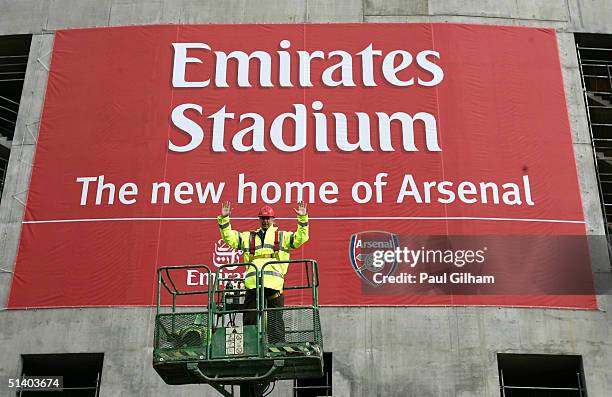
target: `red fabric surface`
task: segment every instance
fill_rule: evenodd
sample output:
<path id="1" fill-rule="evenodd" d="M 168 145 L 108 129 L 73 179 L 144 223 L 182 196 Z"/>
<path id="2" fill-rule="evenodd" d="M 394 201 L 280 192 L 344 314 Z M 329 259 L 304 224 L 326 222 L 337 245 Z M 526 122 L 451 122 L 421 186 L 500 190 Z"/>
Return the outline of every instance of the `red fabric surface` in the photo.
<path id="1" fill-rule="evenodd" d="M 168 265 L 211 263 L 219 233 L 215 217 L 220 213 L 220 202 L 188 203 L 151 204 L 151 182 L 226 183 L 220 201 L 232 201 L 235 230 L 256 229 L 255 215 L 264 203 L 259 195 L 256 202 L 237 203 L 238 175 L 258 184 L 312 181 L 317 189 L 324 181 L 336 182 L 339 192 L 335 204 L 322 203 L 316 190 L 315 201 L 309 204 L 310 240 L 292 256 L 318 259 L 321 284 L 319 295 L 322 305 L 480 305 L 596 308 L 595 296 L 386 296 L 364 295 L 348 254 L 350 235 L 367 230 L 383 230 L 402 235 L 582 235 L 586 234 L 554 29 L 450 24 L 333 24 L 325 25 L 237 25 L 147 26 L 57 31 L 19 251 L 8 306 L 12 308 L 37 307 L 154 305 L 157 267 Z M 172 88 L 173 42 L 207 43 L 214 51 L 266 51 L 272 55 L 272 88 L 257 85 L 259 68 L 251 68 L 250 79 L 254 87 L 236 87 L 235 66 L 228 67 L 228 87 Z M 521 183 L 523 175 L 529 175 L 534 205 L 444 203 L 416 203 L 409 196 L 400 204 L 396 200 L 405 174 L 412 174 L 417 181 Z M 381 71 L 382 57 L 374 58 L 375 87 L 364 87 L 358 53 L 371 44 L 384 55 L 393 50 L 406 50 L 414 56 L 422 50 L 437 50 L 444 78 L 438 85 L 397 87 L 385 81 Z M 338 59 L 313 60 L 311 70 L 313 87 L 299 87 L 296 64 L 290 72 L 294 87 L 279 87 L 277 50 L 282 39 L 290 40 L 292 61 L 297 61 L 296 50 L 345 51 L 352 55 L 354 87 L 326 87 L 321 84 L 321 73 Z M 427 150 L 422 125 L 415 123 L 415 152 L 404 151 L 399 126 L 392 127 L 393 152 L 379 150 L 375 112 L 431 113 L 437 120 L 439 152 Z M 308 112 L 307 145 L 302 151 L 284 152 L 273 147 L 268 133 L 273 119 L 281 113 L 293 111 L 293 104 L 305 104 Z M 91 186 L 87 205 L 79 205 L 82 185 L 75 178 L 101 175 L 118 186 L 131 181 L 140 189 L 135 204 L 94 204 L 96 186 Z M 334 143 L 334 112 L 347 114 L 349 142 L 357 141 L 357 111 L 370 115 L 372 152 L 341 152 Z M 191 152 L 179 153 L 168 150 L 169 140 L 180 146 L 189 142 L 188 136 L 173 125 L 170 116 L 176 106 L 187 103 L 202 105 L 204 114 L 186 113 L 204 129 L 204 142 Z M 240 114 L 256 112 L 265 118 L 265 152 L 238 152 L 232 148 L 232 136 L 250 123 L 238 121 Z M 350 195 L 356 181 L 373 182 L 377 173 L 388 173 L 381 202 L 356 203 Z M 327 119 L 329 152 L 316 151 L 311 103 L 321 100 Z M 225 123 L 225 152 L 212 151 L 212 114 L 224 106 L 237 117 Z M 190 51 L 204 63 L 187 65 L 188 80 L 214 79 L 214 56 L 210 51 Z M 273 204 L 281 229 L 295 230 L 294 210 L 296 198 Z M 397 76 L 430 80 L 432 76 L 414 62 Z M 292 143 L 291 123 L 284 124 L 286 143 Z M 387 217 L 433 217 L 437 219 L 379 219 Z M 511 219 L 572 221 L 576 223 L 520 221 Z M 464 218 L 504 218 L 509 220 L 469 219 Z M 297 270 L 288 277 L 302 277 Z M 189 220 L 167 218 L 206 218 Z"/>

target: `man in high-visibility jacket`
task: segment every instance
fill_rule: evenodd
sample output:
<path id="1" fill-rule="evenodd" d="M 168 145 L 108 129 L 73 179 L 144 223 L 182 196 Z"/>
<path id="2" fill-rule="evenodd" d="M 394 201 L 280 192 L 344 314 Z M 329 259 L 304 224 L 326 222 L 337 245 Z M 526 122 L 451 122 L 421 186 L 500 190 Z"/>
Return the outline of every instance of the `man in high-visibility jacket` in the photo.
<path id="1" fill-rule="evenodd" d="M 245 283 L 246 293 L 244 305 L 244 309 L 256 309 L 256 275 L 258 271 L 263 279 L 265 301 L 267 308 L 278 308 L 284 306 L 283 286 L 288 264 L 271 264 L 265 267 L 261 275 L 262 266 L 271 261 L 284 261 L 290 259 L 290 250 L 298 248 L 308 240 L 308 217 L 305 203 L 300 201 L 295 211 L 297 215 L 297 228 L 295 232 L 281 231 L 274 225 L 275 211 L 269 206 L 263 206 L 258 213 L 260 228 L 254 231 L 239 232 L 232 229 L 230 223 L 231 204 L 226 201 L 222 206 L 221 214 L 218 218 L 218 223 L 222 239 L 231 247 L 243 251 L 244 261 L 254 264 L 246 268 Z M 270 311 L 268 316 L 269 342 L 274 343 L 284 341 L 284 323 L 281 311 Z M 256 311 L 245 311 L 243 321 L 244 325 L 256 325 Z"/>

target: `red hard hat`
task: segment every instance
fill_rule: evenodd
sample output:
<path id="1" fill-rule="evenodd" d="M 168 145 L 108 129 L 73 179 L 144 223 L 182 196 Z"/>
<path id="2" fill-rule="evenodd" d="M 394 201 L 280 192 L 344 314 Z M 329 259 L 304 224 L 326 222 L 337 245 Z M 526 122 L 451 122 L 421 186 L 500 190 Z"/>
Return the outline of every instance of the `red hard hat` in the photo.
<path id="1" fill-rule="evenodd" d="M 261 208 L 258 214 L 258 217 L 275 217 L 275 213 L 273 208 L 267 205 L 266 205 L 262 207 Z"/>

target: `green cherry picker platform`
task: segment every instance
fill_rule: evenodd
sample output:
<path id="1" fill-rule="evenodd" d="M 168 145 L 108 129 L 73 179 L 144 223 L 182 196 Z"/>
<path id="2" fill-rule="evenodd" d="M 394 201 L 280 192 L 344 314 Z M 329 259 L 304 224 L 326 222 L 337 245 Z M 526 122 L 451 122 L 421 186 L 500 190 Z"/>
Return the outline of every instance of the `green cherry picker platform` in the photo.
<path id="1" fill-rule="evenodd" d="M 154 336 L 153 367 L 168 385 L 196 384 L 209 384 L 225 397 L 235 396 L 234 389 L 239 390 L 239 397 L 258 397 L 267 395 L 272 389 L 276 380 L 315 378 L 323 376 L 323 345 L 319 315 L 318 296 L 319 279 L 316 261 L 312 260 L 269 261 L 257 274 L 255 309 L 246 309 L 242 303 L 246 292 L 243 281 L 238 277 L 244 274 L 249 263 L 244 263 L 219 266 L 214 274 L 206 265 L 169 266 L 158 269 L 158 294 Z M 266 267 L 274 263 L 289 263 L 288 273 L 301 281 L 289 285 L 285 279 L 285 306 L 280 308 L 267 308 L 264 292 L 262 274 L 266 274 Z M 256 325 L 242 325 L 242 316 L 249 311 L 256 313 Z M 187 285 L 187 274 L 192 281 L 197 279 L 197 290 L 191 285 Z"/>

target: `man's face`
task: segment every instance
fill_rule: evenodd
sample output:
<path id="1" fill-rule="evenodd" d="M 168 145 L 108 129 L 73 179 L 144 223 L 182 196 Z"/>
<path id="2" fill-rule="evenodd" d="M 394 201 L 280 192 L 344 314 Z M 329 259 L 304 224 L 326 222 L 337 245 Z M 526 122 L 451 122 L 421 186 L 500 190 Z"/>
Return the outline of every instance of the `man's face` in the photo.
<path id="1" fill-rule="evenodd" d="M 274 218 L 272 217 L 259 217 L 260 225 L 262 230 L 266 230 L 271 226 L 274 224 Z"/>

